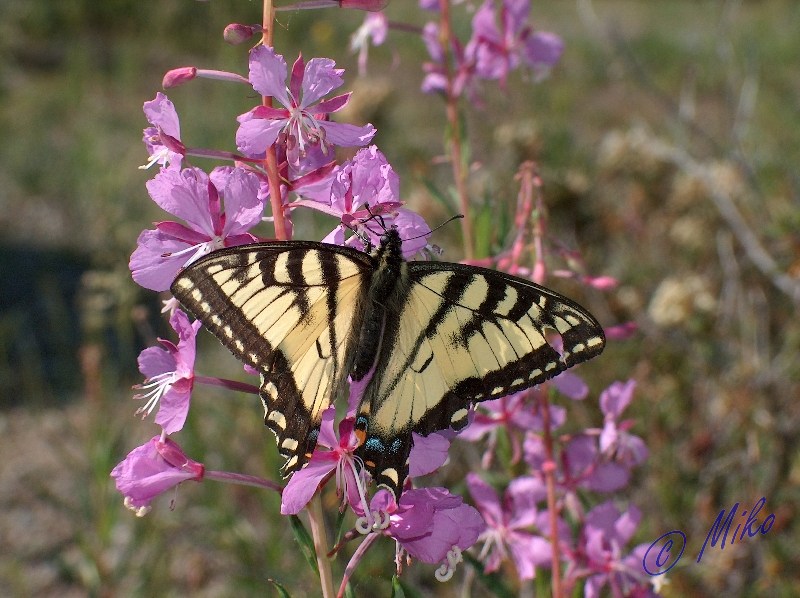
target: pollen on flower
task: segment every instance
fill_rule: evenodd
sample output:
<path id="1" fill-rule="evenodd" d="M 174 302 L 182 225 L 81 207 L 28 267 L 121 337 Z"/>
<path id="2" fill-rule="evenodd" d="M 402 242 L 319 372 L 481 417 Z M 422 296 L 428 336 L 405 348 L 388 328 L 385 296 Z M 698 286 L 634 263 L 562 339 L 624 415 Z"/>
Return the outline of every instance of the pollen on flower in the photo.
<path id="1" fill-rule="evenodd" d="M 134 512 L 137 517 L 144 517 L 151 509 L 151 505 L 137 507 L 133 503 L 131 497 L 127 496 L 124 499 L 124 506 L 130 510 Z"/>

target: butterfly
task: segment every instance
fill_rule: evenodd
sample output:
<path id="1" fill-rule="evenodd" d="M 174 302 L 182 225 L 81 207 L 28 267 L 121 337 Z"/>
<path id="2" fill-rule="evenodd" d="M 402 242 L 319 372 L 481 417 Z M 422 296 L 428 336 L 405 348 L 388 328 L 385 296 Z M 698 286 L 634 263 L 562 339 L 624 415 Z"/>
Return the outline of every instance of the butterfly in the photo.
<path id="1" fill-rule="evenodd" d="M 369 253 L 348 247 L 308 241 L 277 241 L 218 249 L 180 271 L 171 287 L 172 294 L 238 358 L 261 374 L 260 394 L 265 410 L 265 424 L 275 433 L 280 454 L 286 458 L 283 470 L 286 477 L 306 465 L 316 444 L 323 412 L 351 385 L 362 392 L 354 427 L 361 444 L 355 451 L 374 480 L 399 498 L 408 472 L 408 459 L 413 444 L 412 431 L 425 436 L 437 430 L 464 428 L 472 405 L 531 387 L 601 353 L 605 343 L 602 327 L 588 311 L 566 297 L 528 281 L 499 271 L 455 263 L 403 260 L 400 233 L 392 226 L 381 235 L 380 244 Z M 546 328 L 559 333 L 563 347 L 560 352 L 547 342 Z"/>

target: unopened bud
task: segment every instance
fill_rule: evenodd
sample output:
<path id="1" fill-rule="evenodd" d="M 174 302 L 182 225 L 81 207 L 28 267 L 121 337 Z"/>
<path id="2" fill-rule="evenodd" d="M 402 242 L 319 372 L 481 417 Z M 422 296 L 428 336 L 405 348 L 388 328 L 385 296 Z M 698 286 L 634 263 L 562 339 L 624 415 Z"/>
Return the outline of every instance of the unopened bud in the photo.
<path id="1" fill-rule="evenodd" d="M 164 76 L 162 83 L 163 88 L 167 89 L 181 85 L 195 78 L 197 74 L 197 69 L 194 67 L 180 67 L 182 68 L 173 69 L 167 72 Z"/>
<path id="2" fill-rule="evenodd" d="M 256 34 L 261 33 L 262 27 L 258 25 L 253 25 L 253 26 L 236 23 L 231 23 L 224 29 L 223 37 L 225 42 L 231 45 L 239 45 L 249 40 Z"/>

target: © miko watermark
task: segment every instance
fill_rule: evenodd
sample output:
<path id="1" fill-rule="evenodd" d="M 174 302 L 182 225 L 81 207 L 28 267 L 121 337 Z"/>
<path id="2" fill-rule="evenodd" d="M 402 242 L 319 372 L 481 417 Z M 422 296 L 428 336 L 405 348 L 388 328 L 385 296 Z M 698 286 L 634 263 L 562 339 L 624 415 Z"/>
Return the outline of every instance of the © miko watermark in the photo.
<path id="1" fill-rule="evenodd" d="M 771 513 L 759 523 L 759 514 L 767 499 L 763 496 L 755 503 L 744 523 L 740 521 L 728 540 L 729 534 L 740 505 L 737 501 L 726 514 L 725 508 L 721 511 L 710 528 L 695 562 L 700 562 L 707 547 L 715 548 L 719 542 L 719 550 L 725 549 L 726 542 L 730 545 L 743 540 L 746 535 L 752 538 L 759 534 L 766 535 L 772 527 L 775 521 L 775 516 Z M 682 556 L 686 546 L 686 536 L 681 530 L 673 530 L 662 535 L 651 544 L 645 554 L 642 563 L 644 571 L 650 575 L 655 576 L 662 575 L 674 567 Z M 748 515 L 748 510 L 742 510 L 739 514 L 742 518 Z"/>

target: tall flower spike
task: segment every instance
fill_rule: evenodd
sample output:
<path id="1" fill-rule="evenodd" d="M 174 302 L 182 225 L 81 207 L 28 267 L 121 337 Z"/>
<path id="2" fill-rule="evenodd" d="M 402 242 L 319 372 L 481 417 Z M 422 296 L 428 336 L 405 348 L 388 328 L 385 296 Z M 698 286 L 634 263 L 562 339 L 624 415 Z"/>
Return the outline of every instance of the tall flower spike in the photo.
<path id="1" fill-rule="evenodd" d="M 342 85 L 343 69 L 337 69 L 333 60 L 322 58 L 313 58 L 306 64 L 300 55 L 293 65 L 289 85 L 286 85 L 287 66 L 283 56 L 275 53 L 273 48 L 259 45 L 250 52 L 250 82 L 259 94 L 274 98 L 283 108 L 259 106 L 238 117 L 240 125 L 236 135 L 237 147 L 248 156 L 258 157 L 276 142 L 285 143 L 288 160 L 296 164 L 312 145 L 318 145 L 326 152 L 336 146 L 362 146 L 368 144 L 377 131 L 371 124 L 360 127 L 349 124 L 330 122 L 328 118 L 330 114 L 339 111 L 348 103 L 350 94 L 340 95 L 324 101 L 324 96 Z"/>

